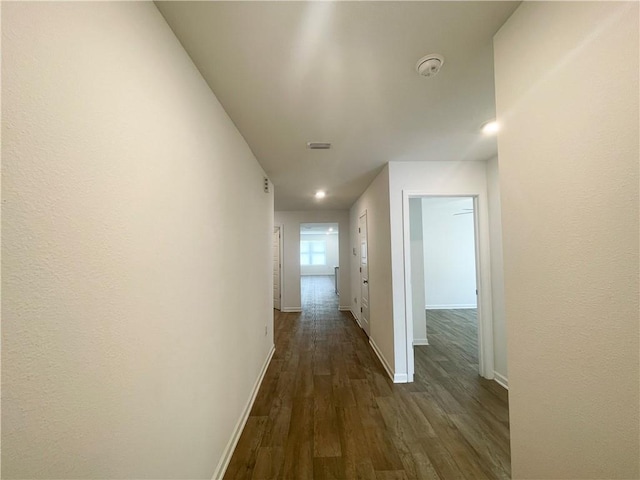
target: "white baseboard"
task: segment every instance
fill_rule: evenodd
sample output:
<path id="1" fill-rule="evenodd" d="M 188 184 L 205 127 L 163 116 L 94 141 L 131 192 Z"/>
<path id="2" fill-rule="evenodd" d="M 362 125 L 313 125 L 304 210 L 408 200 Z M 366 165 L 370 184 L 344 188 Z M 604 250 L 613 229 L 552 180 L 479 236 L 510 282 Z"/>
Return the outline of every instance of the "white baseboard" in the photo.
<path id="1" fill-rule="evenodd" d="M 298 313 L 302 312 L 302 308 L 300 307 L 283 307 L 281 310 L 281 312 L 286 313 Z"/>
<path id="2" fill-rule="evenodd" d="M 362 326 L 360 322 L 360 320 L 357 314 L 352 310 L 354 309 L 350 308 L 350 311 L 352 315 L 356 321 L 359 327 L 362 328 Z"/>
<path id="3" fill-rule="evenodd" d="M 394 383 L 408 383 L 408 378 L 407 374 L 397 374 L 393 372 L 384 356 L 379 349 L 371 337 L 370 336 L 369 342 L 374 352 L 379 359 L 387 373 Z"/>
<path id="4" fill-rule="evenodd" d="M 429 345 L 428 339 L 426 338 L 420 339 L 419 337 L 418 339 L 414 338 L 413 342 L 413 346 L 428 345 Z"/>
<path id="5" fill-rule="evenodd" d="M 351 307 L 349 306 L 339 306 L 339 311 L 351 311 Z"/>
<path id="6" fill-rule="evenodd" d="M 260 373 L 255 383 L 249 399 L 244 409 L 240 418 L 237 423 L 230 440 L 227 445 L 213 475 L 212 480 L 218 480 L 222 479 L 227 469 L 233 453 L 236 447 L 246 423 L 269 365 L 275 351 L 275 345 L 273 345 L 267 357 Z"/>
<path id="7" fill-rule="evenodd" d="M 390 378 L 393 380 L 394 376 L 394 374 L 391 369 L 383 354 L 380 351 L 376 344 L 370 336 L 369 341 L 369 342 L 373 350 L 376 354 L 386 371 Z"/>
<path id="8" fill-rule="evenodd" d="M 508 390 L 509 389 L 508 384 L 508 378 L 494 371 L 494 379 L 497 383 L 503 387 Z"/>
<path id="9" fill-rule="evenodd" d="M 450 305 L 426 305 L 425 309 L 428 310 L 440 310 L 461 309 L 475 309 L 477 308 L 477 304 L 452 304 Z"/>

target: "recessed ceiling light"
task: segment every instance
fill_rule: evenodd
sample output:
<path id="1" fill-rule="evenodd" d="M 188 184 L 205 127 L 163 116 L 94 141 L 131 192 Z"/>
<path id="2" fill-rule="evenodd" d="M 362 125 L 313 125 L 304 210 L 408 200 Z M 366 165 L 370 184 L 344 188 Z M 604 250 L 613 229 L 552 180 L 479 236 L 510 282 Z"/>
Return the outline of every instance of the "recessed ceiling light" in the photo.
<path id="1" fill-rule="evenodd" d="M 499 130 L 499 125 L 497 121 L 489 121 L 482 125 L 481 130 L 483 134 L 488 135 L 492 135 L 498 132 Z"/>
<path id="2" fill-rule="evenodd" d="M 320 190 L 315 193 L 315 198 L 317 199 L 321 199 L 325 197 L 327 192 Z"/>

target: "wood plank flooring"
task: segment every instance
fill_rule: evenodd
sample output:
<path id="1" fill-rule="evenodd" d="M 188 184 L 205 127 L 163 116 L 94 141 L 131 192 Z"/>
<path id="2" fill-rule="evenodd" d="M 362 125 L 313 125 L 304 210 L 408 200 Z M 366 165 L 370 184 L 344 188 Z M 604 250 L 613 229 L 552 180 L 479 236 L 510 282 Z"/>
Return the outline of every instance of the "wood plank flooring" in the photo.
<path id="1" fill-rule="evenodd" d="M 475 310 L 427 311 L 429 346 L 415 347 L 416 377 L 413 384 L 393 384 L 369 346 L 367 338 L 350 314 L 337 311 L 338 299 L 333 290 L 333 277 L 302 277 L 303 314 L 275 312 L 275 353 L 245 427 L 225 475 L 224 479 L 361 479 L 365 480 L 418 479 L 510 479 L 510 464 L 507 391 L 494 382 L 481 379 L 477 373 Z"/>

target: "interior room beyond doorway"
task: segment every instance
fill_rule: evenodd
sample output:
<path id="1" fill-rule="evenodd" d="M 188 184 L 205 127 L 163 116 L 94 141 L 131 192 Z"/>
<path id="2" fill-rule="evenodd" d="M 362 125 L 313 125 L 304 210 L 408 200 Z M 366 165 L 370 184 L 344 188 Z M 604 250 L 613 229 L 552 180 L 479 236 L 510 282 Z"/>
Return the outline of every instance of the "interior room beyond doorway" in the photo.
<path id="1" fill-rule="evenodd" d="M 325 284 L 330 283 L 336 295 L 339 291 L 339 228 L 337 223 L 300 223 L 300 269 L 301 291 L 305 291 L 304 284 L 314 284 L 321 280 Z"/>
<path id="2" fill-rule="evenodd" d="M 478 372 L 480 352 L 478 348 L 478 306 L 476 229 L 474 197 L 416 197 L 409 200 L 410 220 L 410 255 L 414 356 L 416 360 L 436 339 L 439 349 L 445 349 L 454 360 L 460 360 Z"/>

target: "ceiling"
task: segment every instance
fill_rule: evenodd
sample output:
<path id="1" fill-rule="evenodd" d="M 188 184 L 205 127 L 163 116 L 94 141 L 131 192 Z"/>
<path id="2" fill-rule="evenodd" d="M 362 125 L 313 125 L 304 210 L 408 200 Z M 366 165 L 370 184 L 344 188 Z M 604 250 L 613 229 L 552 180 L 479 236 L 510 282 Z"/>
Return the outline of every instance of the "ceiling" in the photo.
<path id="1" fill-rule="evenodd" d="M 474 208 L 473 197 L 422 197 L 422 209 L 426 208 L 440 210 L 444 210 L 452 214 L 472 213 Z"/>
<path id="2" fill-rule="evenodd" d="M 160 1 L 157 6 L 231 118 L 275 186 L 275 210 L 348 209 L 388 161 L 475 161 L 488 159 L 497 153 L 496 140 L 481 135 L 480 125 L 495 116 L 492 37 L 520 3 L 507 1 L 368 2 L 241 2 Z M 414 70 L 418 58 L 431 53 L 440 53 L 445 59 L 441 72 L 434 78 L 420 77 Z M 332 142 L 331 150 L 307 150 L 306 142 Z M 317 189 L 325 189 L 328 195 L 320 201 L 312 196 Z"/>
<path id="3" fill-rule="evenodd" d="M 300 234 L 305 235 L 330 234 L 338 234 L 339 228 L 338 223 L 302 223 L 300 226 Z"/>

